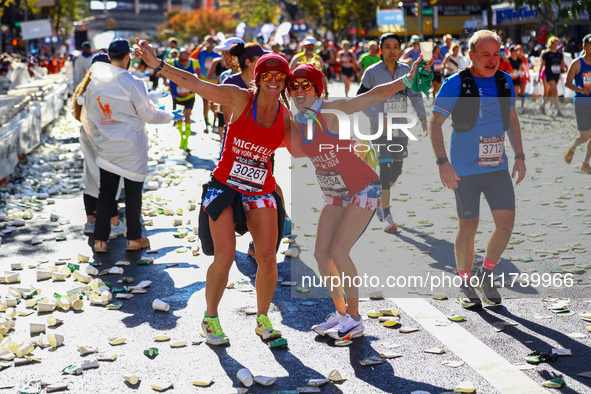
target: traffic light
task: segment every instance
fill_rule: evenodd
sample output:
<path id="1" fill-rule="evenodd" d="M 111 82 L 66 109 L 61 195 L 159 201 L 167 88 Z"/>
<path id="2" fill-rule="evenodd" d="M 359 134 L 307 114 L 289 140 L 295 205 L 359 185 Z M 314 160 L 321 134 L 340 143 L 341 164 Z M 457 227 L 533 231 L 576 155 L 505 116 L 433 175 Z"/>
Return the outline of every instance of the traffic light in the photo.
<path id="1" fill-rule="evenodd" d="M 18 41 L 16 38 L 12 40 L 12 43 L 13 47 L 17 47 L 18 45 Z"/>

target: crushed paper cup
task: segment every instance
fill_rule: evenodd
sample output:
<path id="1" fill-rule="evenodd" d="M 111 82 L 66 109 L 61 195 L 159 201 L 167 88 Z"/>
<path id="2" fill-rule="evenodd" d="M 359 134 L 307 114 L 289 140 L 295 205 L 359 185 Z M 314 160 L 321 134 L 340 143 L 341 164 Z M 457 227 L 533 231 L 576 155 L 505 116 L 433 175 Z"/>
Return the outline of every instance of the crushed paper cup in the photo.
<path id="1" fill-rule="evenodd" d="M 158 299 L 155 299 L 152 304 L 153 309 L 155 310 L 168 312 L 170 307 L 169 304 L 165 303 L 165 302 Z"/>
<path id="2" fill-rule="evenodd" d="M 0 303 L 4 303 L 7 307 L 13 307 L 17 305 L 18 304 L 18 300 L 14 298 L 4 298 Z"/>
<path id="3" fill-rule="evenodd" d="M 42 348 L 49 347 L 50 345 L 49 340 L 48 342 L 47 337 L 45 334 L 41 333 L 40 333 L 39 337 L 38 337 L 36 342 L 37 346 Z"/>
<path id="4" fill-rule="evenodd" d="M 140 380 L 140 379 L 137 375 L 133 374 L 125 374 L 127 375 L 123 375 L 123 379 L 132 385 L 136 385 Z"/>
<path id="5" fill-rule="evenodd" d="M 100 354 L 97 359 L 97 361 L 115 361 L 117 358 L 117 354 Z"/>
<path id="6" fill-rule="evenodd" d="M 444 354 L 445 352 L 446 351 L 442 348 L 434 347 L 423 350 L 425 353 L 438 354 Z"/>
<path id="7" fill-rule="evenodd" d="M 154 347 L 150 348 L 148 348 L 143 351 L 143 354 L 148 357 L 151 358 L 152 358 L 156 357 L 159 353 L 159 349 Z"/>
<path id="8" fill-rule="evenodd" d="M 46 386 L 45 389 L 46 392 L 49 393 L 57 391 L 63 391 L 68 389 L 68 384 L 64 382 L 57 382 Z"/>
<path id="9" fill-rule="evenodd" d="M 245 385 L 243 386 L 249 387 L 253 385 L 253 377 L 251 373 L 247 368 L 242 368 L 244 369 L 240 369 L 237 373 L 237 378 Z"/>
<path id="10" fill-rule="evenodd" d="M 17 313 L 15 308 L 11 307 L 5 310 L 5 314 L 4 316 L 9 318 L 13 318 L 15 317 Z"/>
<path id="11" fill-rule="evenodd" d="M 42 323 L 30 323 L 30 333 L 32 334 L 44 332 L 46 331 L 46 325 Z"/>
<path id="12" fill-rule="evenodd" d="M 321 393 L 321 389 L 317 387 L 306 386 L 304 387 L 298 387 L 297 390 L 298 393 Z"/>
<path id="13" fill-rule="evenodd" d="M 83 369 L 87 369 L 98 368 L 99 366 L 99 364 L 97 360 L 86 360 L 84 361 L 83 361 L 80 367 Z"/>
<path id="14" fill-rule="evenodd" d="M 270 377 L 259 375 L 255 376 L 254 376 L 253 380 L 257 383 L 264 386 L 269 386 L 273 384 L 276 380 L 278 378 L 274 377 Z"/>
<path id="15" fill-rule="evenodd" d="M 116 293 L 116 298 L 119 299 L 131 299 L 133 296 L 133 294 L 122 293 L 118 293 L 117 295 Z"/>
<path id="16" fill-rule="evenodd" d="M 115 346 L 123 344 L 126 342 L 127 338 L 119 337 L 113 337 L 109 338 L 109 344 Z"/>
<path id="17" fill-rule="evenodd" d="M 307 383 L 306 382 L 307 386 L 315 387 L 319 387 L 327 383 L 329 383 L 329 380 L 325 378 L 321 378 L 323 379 L 309 379 Z"/>
<path id="18" fill-rule="evenodd" d="M 59 319 L 52 315 L 49 315 L 47 319 L 47 324 L 50 326 L 56 326 L 61 324 L 64 322 L 60 319 Z"/>
<path id="19" fill-rule="evenodd" d="M 347 380 L 345 379 L 344 379 L 338 370 L 334 369 L 333 370 L 329 372 L 328 379 L 334 382 L 341 382 Z"/>
<path id="20" fill-rule="evenodd" d="M 14 359 L 15 358 L 15 354 L 9 350 L 5 350 L 7 351 L 0 352 L 0 360 L 6 361 L 10 361 Z"/>
<path id="21" fill-rule="evenodd" d="M 25 300 L 25 305 L 27 308 L 31 308 L 37 305 L 38 301 L 37 299 L 28 299 L 30 300 Z"/>
<path id="22" fill-rule="evenodd" d="M 404 355 L 399 353 L 393 352 L 383 352 L 378 355 L 382 358 L 384 358 L 389 359 L 401 357 Z"/>
<path id="23" fill-rule="evenodd" d="M 41 239 L 37 238 L 33 238 L 31 241 L 31 245 L 38 245 L 42 243 L 43 241 Z"/>
<path id="24" fill-rule="evenodd" d="M 130 264 L 130 262 L 126 260 L 120 260 L 122 261 L 118 261 L 113 265 L 118 266 L 129 266 Z"/>
<path id="25" fill-rule="evenodd" d="M 83 356 L 87 354 L 98 353 L 98 348 L 94 346 L 86 345 L 88 346 L 82 346 L 78 345 L 76 346 L 81 355 Z"/>
<path id="26" fill-rule="evenodd" d="M 15 263 L 11 263 L 11 265 L 10 266 L 12 270 L 22 270 L 24 265 L 22 262 L 19 262 Z"/>
<path id="27" fill-rule="evenodd" d="M 449 361 L 444 361 L 443 360 L 442 365 L 449 367 L 456 368 L 464 365 L 465 363 L 465 362 L 460 360 L 456 361 L 451 361 L 447 360 Z"/>
<path id="28" fill-rule="evenodd" d="M 68 275 L 64 274 L 66 273 L 58 272 L 54 272 L 51 274 L 52 280 L 57 281 L 64 281 L 67 279 Z"/>
<path id="29" fill-rule="evenodd" d="M 34 345 L 31 344 L 31 343 L 27 343 L 22 345 L 17 349 L 16 354 L 17 357 L 23 357 L 28 354 L 34 350 Z"/>
<path id="30" fill-rule="evenodd" d="M 158 391 L 165 391 L 169 389 L 174 387 L 173 382 L 169 381 L 165 382 L 157 382 L 149 385 L 155 390 Z"/>
<path id="31" fill-rule="evenodd" d="M 152 339 L 156 342 L 165 342 L 170 340 L 171 338 L 167 336 L 157 336 Z"/>
<path id="32" fill-rule="evenodd" d="M 360 361 L 360 364 L 366 366 L 382 364 L 384 362 L 380 356 L 379 355 L 375 355 L 368 358 L 364 359 Z"/>
<path id="33" fill-rule="evenodd" d="M 400 333 L 410 333 L 415 332 L 420 330 L 418 328 L 410 327 L 401 327 L 399 330 Z"/>
<path id="34" fill-rule="evenodd" d="M 187 345 L 187 342 L 185 341 L 173 341 L 170 343 L 170 347 L 172 348 L 176 348 L 183 347 Z"/>
<path id="35" fill-rule="evenodd" d="M 393 308 L 380 309 L 379 311 L 382 315 L 389 316 L 397 317 L 399 314 L 399 312 L 397 308 L 393 307 Z"/>
<path id="36" fill-rule="evenodd" d="M 207 376 L 201 377 L 196 380 L 192 382 L 193 385 L 201 387 L 206 387 L 211 385 L 214 381 L 213 377 L 211 375 Z"/>
<path id="37" fill-rule="evenodd" d="M 5 272 L 4 281 L 9 284 L 12 283 L 17 283 L 21 281 L 20 275 L 19 273 Z"/>
<path id="38" fill-rule="evenodd" d="M 472 381 L 464 381 L 460 383 L 459 383 L 454 390 L 454 393 L 474 393 L 475 391 L 475 387 Z"/>
<path id="39" fill-rule="evenodd" d="M 110 301 L 112 298 L 112 293 L 108 291 L 103 291 L 100 296 L 103 301 Z"/>
<path id="40" fill-rule="evenodd" d="M 143 280 L 135 286 L 136 288 L 139 287 L 143 288 L 148 287 L 152 284 L 152 282 L 148 280 Z"/>

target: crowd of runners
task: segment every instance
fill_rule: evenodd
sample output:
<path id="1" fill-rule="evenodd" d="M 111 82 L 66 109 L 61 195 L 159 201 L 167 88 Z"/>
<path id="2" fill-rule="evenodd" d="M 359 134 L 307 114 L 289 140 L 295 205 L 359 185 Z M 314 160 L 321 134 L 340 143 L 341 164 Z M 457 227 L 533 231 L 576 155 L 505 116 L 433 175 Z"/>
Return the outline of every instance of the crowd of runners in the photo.
<path id="1" fill-rule="evenodd" d="M 217 315 L 236 252 L 236 233 L 252 233 L 252 255 L 256 257 L 257 324 L 254 331 L 264 339 L 282 337 L 267 316 L 277 282 L 277 251 L 282 236 L 291 231 L 281 192 L 273 175 L 275 150 L 285 146 L 293 157 L 309 157 L 325 200 L 318 221 L 314 255 L 322 277 L 358 275 L 349 253 L 376 212 L 389 234 L 398 232 L 390 204 L 390 190 L 402 173 L 403 160 L 408 154 L 408 136 L 399 131 L 389 139 L 385 134 L 373 144 L 396 144 L 401 150 L 372 149 L 372 143 L 341 138 L 338 116 L 321 112 L 335 108 L 349 115 L 363 111 L 369 118 L 372 135 L 390 121 L 406 117 L 410 100 L 424 133 L 429 135 L 434 149 L 433 170 L 438 169 L 442 184 L 454 192 L 460 224 L 454 249 L 458 275 L 463 279 L 457 299 L 462 307 L 471 309 L 503 302 L 493 283 L 493 271 L 510 239 L 515 219 L 514 180 L 518 185 L 526 175 L 525 155 L 517 112 L 523 109 L 524 95 L 533 93 L 533 86 L 539 83 L 544 97 L 539 112 L 547 115 L 547 101 L 555 108 L 555 116 L 562 116 L 557 85 L 566 72 L 565 87 L 573 91 L 579 133 L 564 157 L 571 164 L 577 146 L 587 142 L 587 155 L 580 169 L 590 174 L 591 100 L 591 34 L 582 38 L 580 57 L 564 57 L 559 39 L 551 36 L 543 53 L 537 46 L 527 49 L 503 40 L 496 32 L 481 29 L 467 41 L 455 41 L 450 35 L 432 44 L 432 51 L 421 51 L 420 39 L 413 35 L 407 43 L 394 33 L 383 34 L 378 40 L 355 46 L 344 40 L 336 46 L 327 40 L 305 37 L 299 50 L 275 43 L 247 42 L 233 36 L 221 42 L 207 35 L 199 46 L 183 45 L 173 38 L 164 49 L 138 38 L 134 44 L 117 38 L 105 50 L 92 53 L 89 43 L 73 64 L 75 117 L 82 122 L 81 137 L 85 159 L 85 203 L 87 218 L 85 233 L 94 234 L 94 252 L 108 252 L 109 238 L 127 233 L 127 251 L 150 247 L 140 228 L 141 194 L 148 164 L 146 123 L 174 123 L 179 132 L 179 148 L 188 152 L 195 100 L 202 99 L 205 133 L 218 133 L 221 141 L 219 163 L 202 189 L 199 234 L 204 253 L 214 256 L 207 273 L 205 293 L 206 305 L 202 325 L 208 344 L 217 345 L 230 343 Z M 364 335 L 357 287 L 349 285 L 329 290 L 336 310 L 312 328 L 316 333 L 344 341 Z M 481 194 L 485 195 L 496 226 L 487 246 L 483 265 L 473 274 L 474 238 L 478 228 Z M 173 113 L 157 107 L 140 75 L 149 77 L 151 89 L 161 92 L 164 85 L 173 98 Z M 344 99 L 328 99 L 328 83 L 337 80 L 344 84 Z M 118 221 L 116 202 L 124 185 L 126 202 L 126 222 Z M 448 116 L 452 119 L 451 149 L 446 151 L 442 126 Z M 427 115 L 423 98 L 433 94 L 433 113 Z M 504 147 L 507 138 L 516 156 L 508 158 Z M 364 156 L 350 147 L 365 143 Z M 12 62 L 4 58 L 0 76 Z M 351 82 L 358 82 L 358 92 L 350 92 Z"/>

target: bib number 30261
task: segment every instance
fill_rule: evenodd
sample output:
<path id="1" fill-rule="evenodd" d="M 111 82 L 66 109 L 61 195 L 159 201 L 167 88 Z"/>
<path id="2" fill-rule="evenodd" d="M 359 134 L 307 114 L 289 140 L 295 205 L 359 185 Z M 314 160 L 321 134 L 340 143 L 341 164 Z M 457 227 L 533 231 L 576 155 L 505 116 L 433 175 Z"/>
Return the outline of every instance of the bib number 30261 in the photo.
<path id="1" fill-rule="evenodd" d="M 503 158 L 504 148 L 504 135 L 499 135 L 501 136 L 479 137 L 479 166 L 486 167 L 497 167 L 505 162 Z"/>
<path id="2" fill-rule="evenodd" d="M 261 192 L 268 173 L 268 165 L 266 162 L 262 162 L 251 159 L 241 157 L 237 157 L 234 162 L 228 178 L 228 185 L 238 189 L 250 192 Z"/>

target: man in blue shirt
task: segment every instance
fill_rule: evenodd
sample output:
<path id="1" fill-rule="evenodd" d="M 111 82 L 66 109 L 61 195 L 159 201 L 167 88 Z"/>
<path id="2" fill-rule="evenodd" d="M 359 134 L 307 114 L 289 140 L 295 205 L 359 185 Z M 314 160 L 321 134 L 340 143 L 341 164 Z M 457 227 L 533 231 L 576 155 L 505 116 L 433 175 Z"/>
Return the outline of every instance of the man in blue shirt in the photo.
<path id="1" fill-rule="evenodd" d="M 469 54 L 472 64 L 468 74 L 457 74 L 445 80 L 434 103 L 433 118 L 431 125 L 431 140 L 439 168 L 440 177 L 444 186 L 455 192 L 459 223 L 455 247 L 456 263 L 462 283 L 457 301 L 465 308 L 478 308 L 482 305 L 475 288 L 482 293 L 484 302 L 490 305 L 501 304 L 501 296 L 494 287 L 492 271 L 507 246 L 513 229 L 515 214 L 515 197 L 511 178 L 518 174 L 516 185 L 524 179 L 526 170 L 521 138 L 520 124 L 514 107 L 515 93 L 510 75 L 497 72 L 500 58 L 500 39 L 494 32 L 482 30 L 475 33 L 469 41 Z M 484 263 L 472 279 L 471 274 L 474 256 L 474 240 L 479 221 L 480 193 L 484 194 L 491 209 L 496 228 L 488 243 Z M 447 158 L 441 126 L 451 114 L 453 120 L 450 152 L 451 164 Z M 511 177 L 504 147 L 505 133 L 516 155 Z"/>

